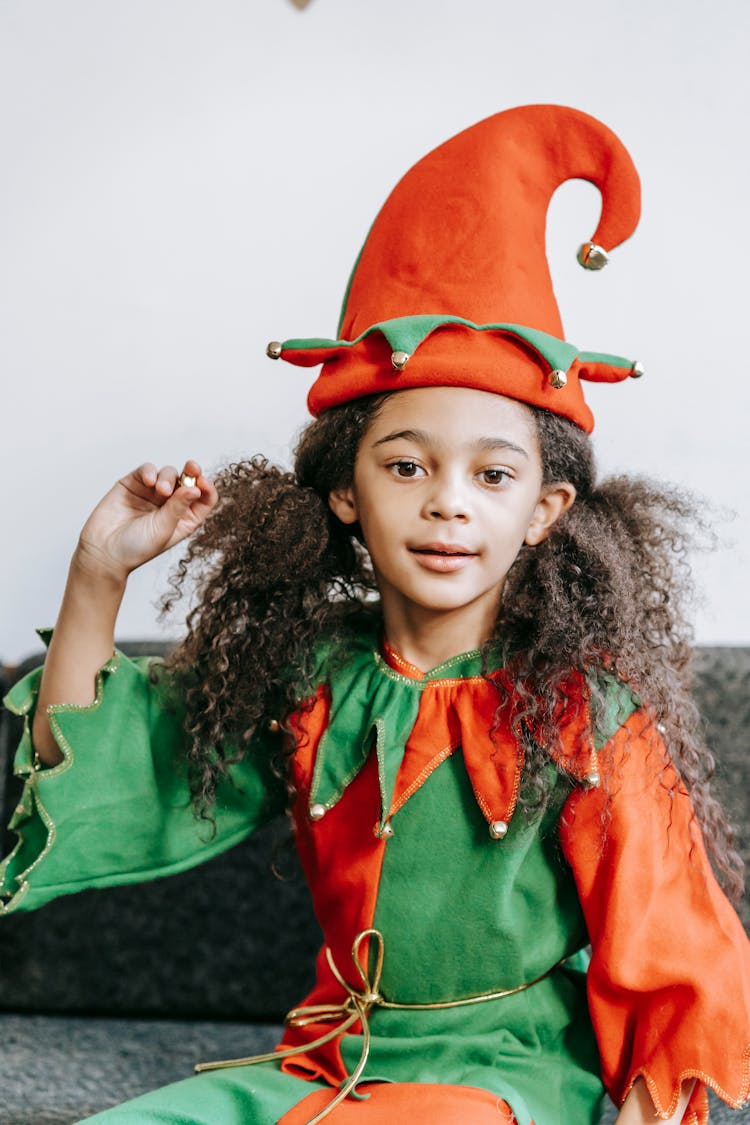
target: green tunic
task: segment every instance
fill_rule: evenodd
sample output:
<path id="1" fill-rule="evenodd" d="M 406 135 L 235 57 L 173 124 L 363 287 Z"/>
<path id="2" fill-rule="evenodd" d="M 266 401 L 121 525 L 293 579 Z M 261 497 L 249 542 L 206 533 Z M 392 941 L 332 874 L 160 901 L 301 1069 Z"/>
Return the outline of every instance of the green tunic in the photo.
<path id="1" fill-rule="evenodd" d="M 350 643 L 345 660 L 320 653 L 319 691 L 294 763 L 300 795 L 296 811 L 298 845 L 327 944 L 341 975 L 358 985 L 349 953 L 355 934 L 373 926 L 383 934 L 384 952 L 382 995 L 403 1004 L 446 1001 L 514 987 L 552 972 L 523 992 L 469 1006 L 425 1011 L 374 1009 L 369 1017 L 372 1042 L 365 1078 L 476 1086 L 508 1101 L 521 1125 L 598 1122 L 603 1095 L 598 1052 L 587 1007 L 583 949 L 589 941 L 573 874 L 560 848 L 558 823 L 575 781 L 551 763 L 556 781 L 545 814 L 531 821 L 515 806 L 519 769 L 518 755 L 507 740 L 484 745 L 472 724 L 488 698 L 479 653 L 469 653 L 415 680 L 384 661 L 371 634 Z M 185 870 L 236 844 L 282 807 L 283 795 L 268 770 L 268 746 L 259 741 L 218 788 L 215 836 L 191 814 L 182 755 L 181 715 L 163 685 L 149 678 L 147 662 L 115 654 L 98 676 L 96 699 L 89 707 L 52 707 L 49 721 L 65 759 L 55 768 L 36 769 L 29 731 L 39 673 L 16 685 L 6 702 L 27 720 L 15 770 L 26 779 L 23 796 L 11 824 L 21 839 L 0 870 L 6 911 L 36 908 L 60 894 L 160 877 Z M 172 1120 L 182 1099 L 200 1121 L 199 1105 L 209 1106 L 205 1120 L 273 1122 L 311 1089 L 310 1080 L 340 1082 L 360 1058 L 361 1034 L 347 1034 L 320 1052 L 303 1048 L 328 1025 L 286 1035 L 301 1051 L 291 1076 L 273 1064 L 205 1073 L 99 1116 L 111 1120 Z M 307 1002 L 340 1003 L 343 992 L 321 957 L 316 987 Z M 606 726 L 611 734 L 634 708 L 629 695 L 613 686 Z M 507 833 L 499 840 L 488 832 L 489 809 L 507 808 Z M 487 776 L 497 776 L 497 792 L 486 792 Z"/>

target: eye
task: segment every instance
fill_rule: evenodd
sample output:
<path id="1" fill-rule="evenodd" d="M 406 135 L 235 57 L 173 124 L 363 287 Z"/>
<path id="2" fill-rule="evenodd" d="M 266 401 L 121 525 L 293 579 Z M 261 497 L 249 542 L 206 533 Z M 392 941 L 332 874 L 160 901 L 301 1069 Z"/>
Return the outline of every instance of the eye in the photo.
<path id="1" fill-rule="evenodd" d="M 424 475 L 425 470 L 415 462 L 407 459 L 404 459 L 391 463 L 388 467 L 395 475 L 403 479 L 412 479 Z"/>
<path id="2" fill-rule="evenodd" d="M 502 468 L 489 468 L 481 471 L 479 475 L 485 484 L 493 486 L 501 485 L 512 479 L 510 472 L 506 469 Z"/>

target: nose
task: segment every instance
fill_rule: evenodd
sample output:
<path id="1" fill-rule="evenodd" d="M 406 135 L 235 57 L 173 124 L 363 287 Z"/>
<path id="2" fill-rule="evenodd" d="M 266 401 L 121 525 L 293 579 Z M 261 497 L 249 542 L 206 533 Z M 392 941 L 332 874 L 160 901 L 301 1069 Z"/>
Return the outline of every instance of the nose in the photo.
<path id="1" fill-rule="evenodd" d="M 470 506 L 464 483 L 457 474 L 452 473 L 434 474 L 431 479 L 432 487 L 424 498 L 423 517 L 433 520 L 458 520 L 464 522 L 468 520 L 470 515 Z"/>

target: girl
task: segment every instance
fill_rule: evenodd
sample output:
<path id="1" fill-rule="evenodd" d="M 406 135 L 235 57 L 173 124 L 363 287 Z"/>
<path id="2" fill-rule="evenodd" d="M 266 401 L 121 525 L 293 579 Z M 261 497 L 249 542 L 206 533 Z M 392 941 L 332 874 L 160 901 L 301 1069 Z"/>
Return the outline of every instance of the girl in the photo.
<path id="1" fill-rule="evenodd" d="M 619 380 L 642 371 L 621 357 L 581 352 L 564 342 L 544 256 L 544 216 L 551 191 L 572 174 L 597 182 L 604 200 L 599 228 L 579 257 L 592 269 L 633 230 L 638 216 L 638 181 L 626 151 L 604 126 L 577 111 L 548 106 L 517 109 L 479 123 L 426 157 L 400 182 L 376 220 L 350 280 L 338 339 L 272 343 L 268 355 L 323 367 L 309 398 L 316 420 L 302 433 L 292 474 L 257 459 L 229 467 L 212 484 L 193 460 L 178 470 L 145 465 L 116 483 L 83 528 L 44 672 L 14 689 L 9 704 L 29 718 L 17 768 L 29 778 L 14 826 L 20 842 L 5 864 L 6 909 L 33 908 L 59 893 L 177 872 L 230 846 L 286 806 L 325 938 L 312 994 L 289 1015 L 283 1042 L 271 1057 L 205 1063 L 197 1076 L 90 1119 L 111 1122 L 381 1123 L 386 1122 L 592 1124 L 599 1120 L 604 1085 L 621 1108 L 617 1122 L 707 1122 L 707 1086 L 736 1108 L 748 1097 L 750 970 L 747 940 L 708 863 L 704 842 L 730 894 L 740 893 L 740 870 L 722 814 L 706 787 L 710 764 L 687 693 L 688 634 L 680 609 L 691 506 L 678 494 L 627 478 L 596 483 L 581 379 Z M 129 573 L 193 532 L 173 593 L 194 573 L 198 598 L 184 641 L 163 668 L 112 656 L 116 615 Z"/>

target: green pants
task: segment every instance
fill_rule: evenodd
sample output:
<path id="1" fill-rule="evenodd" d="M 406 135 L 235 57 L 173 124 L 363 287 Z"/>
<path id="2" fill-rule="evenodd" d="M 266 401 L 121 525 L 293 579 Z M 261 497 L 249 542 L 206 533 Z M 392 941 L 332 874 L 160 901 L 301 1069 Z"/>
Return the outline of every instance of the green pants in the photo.
<path id="1" fill-rule="evenodd" d="M 279 1118 L 304 1097 L 317 1089 L 328 1088 L 325 1083 L 311 1082 L 282 1073 L 277 1064 L 267 1063 L 252 1066 L 234 1067 L 200 1074 L 160 1088 L 90 1117 L 85 1121 L 105 1125 L 147 1125 L 152 1122 L 164 1125 L 275 1125 Z"/>

